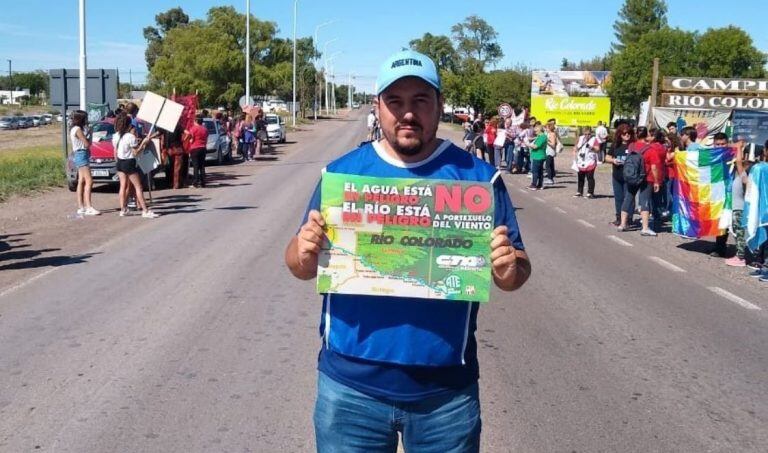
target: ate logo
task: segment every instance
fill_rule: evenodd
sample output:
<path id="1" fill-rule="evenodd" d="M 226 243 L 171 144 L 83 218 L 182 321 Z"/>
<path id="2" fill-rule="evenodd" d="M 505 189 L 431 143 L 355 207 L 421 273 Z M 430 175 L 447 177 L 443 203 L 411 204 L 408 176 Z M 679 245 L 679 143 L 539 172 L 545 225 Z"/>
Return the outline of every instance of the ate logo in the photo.
<path id="1" fill-rule="evenodd" d="M 450 289 L 454 290 L 458 290 L 461 286 L 461 278 L 455 275 L 451 275 L 445 279 L 445 285 Z"/>

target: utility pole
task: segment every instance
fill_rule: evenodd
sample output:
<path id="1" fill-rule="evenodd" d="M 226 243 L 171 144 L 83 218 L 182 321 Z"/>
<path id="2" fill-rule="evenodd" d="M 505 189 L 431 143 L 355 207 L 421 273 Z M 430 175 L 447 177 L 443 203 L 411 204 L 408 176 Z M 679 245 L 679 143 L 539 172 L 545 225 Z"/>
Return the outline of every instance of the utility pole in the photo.
<path id="1" fill-rule="evenodd" d="M 246 0 L 246 43 L 245 58 L 246 62 L 245 89 L 246 104 L 250 106 L 250 37 L 250 0 Z"/>
<path id="2" fill-rule="evenodd" d="M 352 76 L 351 71 L 348 75 L 348 107 L 351 111 L 352 107 Z"/>
<path id="3" fill-rule="evenodd" d="M 292 67 L 293 87 L 292 114 L 292 126 L 296 127 L 295 126 L 296 122 L 296 44 L 297 10 L 297 6 L 298 0 L 294 0 L 294 10 L 293 33 L 293 63 Z"/>
<path id="4" fill-rule="evenodd" d="M 659 64 L 660 61 L 659 58 L 654 58 L 653 62 L 652 85 L 652 91 L 649 104 L 648 124 L 646 126 L 650 127 L 651 125 L 653 114 L 653 110 L 656 105 L 658 93 Z"/>
<path id="5" fill-rule="evenodd" d="M 80 25 L 79 34 L 80 56 L 79 79 L 80 84 L 79 88 L 80 94 L 80 110 L 87 111 L 87 98 L 86 87 L 87 75 L 86 52 L 86 32 L 85 9 L 85 0 L 79 0 L 79 21 Z"/>
<path id="6" fill-rule="evenodd" d="M 132 69 L 129 68 L 129 91 L 133 91 L 132 76 Z"/>
<path id="7" fill-rule="evenodd" d="M 8 71 L 9 77 L 10 93 L 9 104 L 13 104 L 13 93 L 14 89 L 12 75 L 12 60 L 8 59 Z"/>
<path id="8" fill-rule="evenodd" d="M 315 98 L 314 115 L 314 120 L 317 121 L 317 112 L 322 106 L 322 99 L 319 97 L 322 96 L 322 91 L 319 87 L 319 79 L 317 70 L 316 68 L 315 75 L 315 79 L 316 83 L 314 100 Z M 316 26 L 315 31 L 313 45 L 317 51 L 318 49 L 318 33 L 320 28 L 325 27 L 337 21 L 333 20 L 321 24 Z M 317 62 L 317 58 L 313 58 L 314 61 Z M 325 80 L 324 73 L 322 78 Z M 323 55 L 325 57 L 324 52 Z M 324 50 L 325 53 L 325 47 Z"/>

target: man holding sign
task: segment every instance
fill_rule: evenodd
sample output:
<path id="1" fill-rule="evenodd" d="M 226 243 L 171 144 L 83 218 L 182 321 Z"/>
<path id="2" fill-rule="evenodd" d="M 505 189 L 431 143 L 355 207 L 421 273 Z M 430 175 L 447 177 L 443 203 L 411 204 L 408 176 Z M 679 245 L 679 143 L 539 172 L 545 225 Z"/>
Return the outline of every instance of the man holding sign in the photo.
<path id="1" fill-rule="evenodd" d="M 367 143 L 329 164 L 311 199 L 301 229 L 286 248 L 286 262 L 292 274 L 304 281 L 318 277 L 318 289 L 325 294 L 320 328 L 323 338 L 318 367 L 318 392 L 314 418 L 318 451 L 395 452 L 400 431 L 406 450 L 426 452 L 478 452 L 480 443 L 477 345 L 474 334 L 480 302 L 486 301 L 489 282 L 508 292 L 523 286 L 532 271 L 522 242 L 513 207 L 498 171 L 450 142 L 436 138 L 443 102 L 439 77 L 433 61 L 414 51 L 402 51 L 387 59 L 378 76 L 375 101 L 383 137 L 379 142 Z"/>

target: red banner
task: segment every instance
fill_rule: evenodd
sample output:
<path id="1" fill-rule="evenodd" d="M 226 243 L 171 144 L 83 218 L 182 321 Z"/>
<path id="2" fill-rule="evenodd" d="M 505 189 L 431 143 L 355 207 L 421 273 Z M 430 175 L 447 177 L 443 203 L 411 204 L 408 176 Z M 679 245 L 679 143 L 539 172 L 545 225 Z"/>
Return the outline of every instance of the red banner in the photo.
<path id="1" fill-rule="evenodd" d="M 198 105 L 198 95 L 189 95 L 183 96 L 173 95 L 172 100 L 184 106 L 184 109 L 180 121 L 184 128 L 188 130 L 194 125 L 194 123 Z"/>

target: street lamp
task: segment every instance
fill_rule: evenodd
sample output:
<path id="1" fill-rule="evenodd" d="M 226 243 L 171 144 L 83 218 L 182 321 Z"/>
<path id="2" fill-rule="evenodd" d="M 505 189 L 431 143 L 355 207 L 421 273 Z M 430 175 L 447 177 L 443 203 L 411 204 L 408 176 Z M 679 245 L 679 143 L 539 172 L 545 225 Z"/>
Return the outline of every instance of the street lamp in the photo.
<path id="1" fill-rule="evenodd" d="M 245 89 L 245 104 L 249 106 L 251 105 L 250 96 L 250 0 L 246 0 L 246 45 L 245 58 L 246 62 Z"/>
<path id="2" fill-rule="evenodd" d="M 296 127 L 295 126 L 296 122 L 296 38 L 297 6 L 298 0 L 294 0 L 294 9 L 293 32 L 293 69 L 292 73 L 293 79 L 293 91 L 292 114 L 292 126 Z"/>
<path id="3" fill-rule="evenodd" d="M 329 63 L 339 55 L 343 52 L 337 51 L 330 56 L 325 59 L 325 76 L 328 77 L 329 73 Z M 326 115 L 330 115 L 330 101 L 328 89 L 328 83 L 327 78 L 325 82 L 326 98 Z M 333 93 L 330 94 L 333 96 Z"/>
<path id="4" fill-rule="evenodd" d="M 328 45 L 339 39 L 335 38 L 325 42 L 323 46 L 324 66 L 324 72 L 323 76 L 324 80 L 325 102 L 326 108 L 326 115 L 328 115 L 329 107 L 329 101 L 327 84 L 328 66 L 328 58 L 326 54 Z"/>
<path id="5" fill-rule="evenodd" d="M 334 19 L 335 20 L 328 21 L 318 25 L 315 27 L 315 31 L 313 45 L 318 50 L 318 33 L 320 28 L 330 25 L 338 21 Z M 318 99 L 319 95 L 316 87 L 315 94 L 315 105 L 313 109 L 314 120 L 317 121 Z M 317 68 L 316 70 L 316 86 L 318 81 L 317 74 Z M 314 61 L 317 62 L 317 58 L 313 58 Z"/>
<path id="6" fill-rule="evenodd" d="M 12 68 L 12 60 L 8 58 L 8 72 L 9 76 L 10 94 L 9 103 L 13 105 L 13 89 Z"/>
<path id="7" fill-rule="evenodd" d="M 85 26 L 86 28 L 85 15 L 85 0 L 79 0 L 79 21 L 80 25 L 79 32 L 79 48 L 80 52 L 79 77 L 80 107 L 81 110 L 86 111 L 87 106 L 86 89 L 86 76 L 87 78 L 86 69 L 87 68 L 86 61 L 86 33 Z"/>

